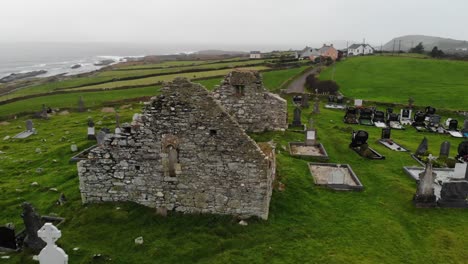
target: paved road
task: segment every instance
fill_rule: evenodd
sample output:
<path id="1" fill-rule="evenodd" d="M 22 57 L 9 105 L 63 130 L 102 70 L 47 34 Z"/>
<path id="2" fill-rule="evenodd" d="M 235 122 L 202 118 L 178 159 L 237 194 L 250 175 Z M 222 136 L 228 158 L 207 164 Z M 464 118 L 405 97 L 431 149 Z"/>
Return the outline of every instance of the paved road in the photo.
<path id="1" fill-rule="evenodd" d="M 297 93 L 301 94 L 305 92 L 305 82 L 308 75 L 317 73 L 319 71 L 319 67 L 315 68 L 314 68 L 306 72 L 302 75 L 289 84 L 289 85 L 286 90 L 285 93 L 289 94 L 292 93 Z"/>

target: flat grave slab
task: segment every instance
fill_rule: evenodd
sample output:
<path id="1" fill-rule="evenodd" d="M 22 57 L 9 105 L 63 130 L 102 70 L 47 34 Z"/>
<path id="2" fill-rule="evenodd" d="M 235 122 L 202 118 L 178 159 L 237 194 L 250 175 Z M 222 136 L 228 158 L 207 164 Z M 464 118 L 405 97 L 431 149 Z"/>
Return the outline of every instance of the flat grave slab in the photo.
<path id="1" fill-rule="evenodd" d="M 395 151 L 405 152 L 409 151 L 408 150 L 396 143 L 390 140 L 384 139 L 380 139 L 378 142 L 388 148 Z"/>
<path id="2" fill-rule="evenodd" d="M 383 122 L 375 122 L 374 125 L 379 128 L 385 128 L 388 126 Z"/>
<path id="3" fill-rule="evenodd" d="M 20 139 L 28 138 L 30 136 L 34 134 L 34 132 L 32 131 L 24 131 L 14 136 L 13 138 Z"/>
<path id="4" fill-rule="evenodd" d="M 311 157 L 319 158 L 324 160 L 328 160 L 330 158 L 329 157 L 325 149 L 321 143 L 311 144 L 313 145 L 307 145 L 303 142 L 290 142 L 289 145 L 290 153 L 292 156 Z"/>
<path id="5" fill-rule="evenodd" d="M 352 169 L 348 164 L 319 163 L 309 163 L 308 165 L 315 184 L 318 185 L 325 186 L 334 190 L 343 191 L 360 191 L 364 188 L 361 182 Z"/>

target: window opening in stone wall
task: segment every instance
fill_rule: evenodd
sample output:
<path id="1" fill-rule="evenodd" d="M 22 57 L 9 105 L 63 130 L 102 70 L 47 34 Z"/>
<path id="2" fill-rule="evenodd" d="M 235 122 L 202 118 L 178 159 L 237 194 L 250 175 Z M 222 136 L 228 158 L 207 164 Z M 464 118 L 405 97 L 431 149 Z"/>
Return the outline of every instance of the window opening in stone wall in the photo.
<path id="1" fill-rule="evenodd" d="M 243 96 L 245 91 L 243 90 L 245 90 L 245 86 L 243 85 L 235 85 L 236 92 L 236 96 L 237 95 Z"/>
<path id="2" fill-rule="evenodd" d="M 169 176 L 171 177 L 175 177 L 176 175 L 176 165 L 178 162 L 178 152 L 175 148 L 174 146 L 170 145 L 168 146 L 167 147 L 168 158 L 169 172 Z"/>

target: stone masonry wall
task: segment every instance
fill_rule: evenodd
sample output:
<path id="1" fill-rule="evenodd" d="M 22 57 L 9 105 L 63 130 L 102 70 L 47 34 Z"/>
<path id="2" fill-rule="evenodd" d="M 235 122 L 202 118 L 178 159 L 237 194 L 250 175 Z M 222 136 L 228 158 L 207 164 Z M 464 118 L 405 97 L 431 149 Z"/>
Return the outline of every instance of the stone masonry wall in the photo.
<path id="1" fill-rule="evenodd" d="M 287 128 L 287 101 L 276 94 L 270 93 L 263 87 L 262 79 L 260 73 L 253 71 L 244 71 L 239 70 L 231 72 L 227 75 L 220 86 L 213 92 L 214 96 L 226 110 L 231 115 L 235 118 L 242 128 L 249 132 L 275 131 Z"/>
<path id="2" fill-rule="evenodd" d="M 268 158 L 259 147 L 242 129 L 239 125 L 213 98 L 202 86 L 191 83 L 184 79 L 176 79 L 173 83 L 169 83 L 162 91 L 162 95 L 153 98 L 146 106 L 142 114 L 130 124 L 123 125 L 121 134 L 108 136 L 103 145 L 91 150 L 87 160 L 78 162 L 78 170 L 80 181 L 80 189 L 83 202 L 131 201 L 151 207 L 190 213 L 210 213 L 246 216 L 257 216 L 267 220 L 272 188 L 273 174 L 271 168 L 275 168 L 275 161 Z"/>

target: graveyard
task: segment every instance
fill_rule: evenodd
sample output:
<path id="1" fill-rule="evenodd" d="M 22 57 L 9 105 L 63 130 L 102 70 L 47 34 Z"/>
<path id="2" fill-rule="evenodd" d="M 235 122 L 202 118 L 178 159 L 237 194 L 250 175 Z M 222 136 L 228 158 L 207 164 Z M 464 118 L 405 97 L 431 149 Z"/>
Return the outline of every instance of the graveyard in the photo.
<path id="1" fill-rule="evenodd" d="M 96 144 L 96 139 L 88 137 L 90 127 L 94 127 L 96 133 L 104 128 L 115 129 L 117 112 L 121 124 L 132 122 L 135 113 L 141 113 L 145 100 L 115 101 L 129 97 L 132 91 L 134 97 L 157 96 L 162 93 L 159 86 L 108 92 L 121 95 L 97 103 L 87 92 L 84 97 L 85 111 L 77 111 L 79 95 L 75 94 L 54 95 L 26 100 L 0 106 L 0 111 L 4 116 L 16 113 L 17 109 L 10 105 L 36 101 L 31 111 L 40 111 L 42 103 L 63 102 L 58 108 L 74 105 L 43 118 L 32 119 L 30 115 L 21 115 L 16 119 L 6 119 L 0 125 L 0 223 L 13 223 L 17 231 L 24 228 L 22 217 L 22 202 L 30 202 L 39 214 L 66 219 L 57 226 L 62 234 L 57 243 L 67 253 L 70 263 L 215 263 L 264 262 L 283 263 L 464 263 L 468 257 L 466 246 L 468 234 L 468 210 L 451 208 L 416 208 L 412 202 L 418 185 L 403 167 L 420 172 L 423 166 L 410 155 L 416 152 L 423 138 L 427 138 L 427 152 L 439 157 L 439 148 L 444 141 L 451 142 L 447 157 L 457 157 L 457 147 L 466 139 L 427 131 L 420 132 L 409 125 L 404 130 L 392 129 L 390 135 L 383 137 L 382 130 L 369 115 L 360 120 L 357 115 L 348 118 L 357 121 L 346 123 L 344 107 L 327 107 L 328 97 L 310 98 L 310 107 L 297 110 L 292 96 L 282 96 L 287 102 L 288 127 L 282 131 L 247 132 L 255 142 L 273 142 L 276 146 L 276 177 L 269 207 L 268 221 L 253 217 L 245 220 L 248 225 L 239 225 L 239 219 L 228 215 L 170 212 L 165 216 L 158 214 L 155 209 L 134 202 L 115 202 L 82 204 L 77 167 L 71 158 Z M 448 110 L 463 110 L 463 97 L 452 95 L 454 103 L 447 105 L 429 99 L 420 92 L 411 94 L 415 100 L 414 111 L 424 111 L 429 104 L 435 106 L 442 121 L 452 117 L 459 121 L 458 129 L 463 128 L 464 117 Z M 353 106 L 353 98 L 364 98 L 363 106 L 385 111 L 389 101 L 376 95 L 378 91 L 363 96 L 357 91 L 349 91 L 345 82 L 342 86 L 346 105 Z M 266 87 L 271 91 L 278 91 L 281 84 L 299 72 L 296 68 L 293 74 L 266 72 L 263 78 Z M 28 249 L 20 253 L 0 253 L 0 263 L 38 263 L 31 258 L 35 253 Z M 291 143 L 297 143 L 301 146 L 321 146 L 328 158 L 291 154 Z M 369 159 L 358 154 L 350 147 L 360 147 L 365 143 L 386 159 Z M 321 166 L 336 168 L 343 172 L 334 174 L 327 188 L 327 177 L 314 179 L 313 174 Z M 221 83 L 222 77 L 199 81 L 210 90 Z M 396 113 L 406 106 L 407 96 L 403 97 L 395 93 L 395 101 L 401 105 L 393 106 Z M 384 137 L 409 151 L 397 151 L 379 142 Z M 357 131 L 366 131 L 365 142 L 355 141 Z M 24 132 L 31 134 L 24 138 L 14 138 Z M 337 79 L 342 66 L 338 63 L 336 74 Z M 380 99 L 383 103 L 367 102 Z M 47 227 L 50 232 L 58 232 L 51 227 Z M 95 92 L 97 97 L 106 92 Z M 113 100 L 111 105 L 101 104 Z M 342 189 L 359 190 L 348 192 Z"/>

